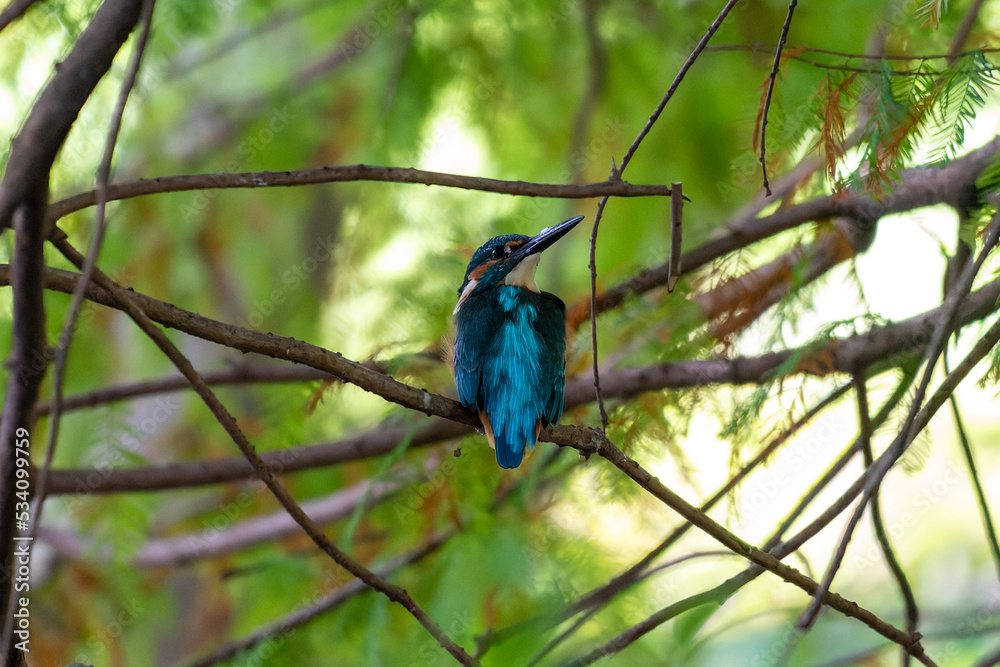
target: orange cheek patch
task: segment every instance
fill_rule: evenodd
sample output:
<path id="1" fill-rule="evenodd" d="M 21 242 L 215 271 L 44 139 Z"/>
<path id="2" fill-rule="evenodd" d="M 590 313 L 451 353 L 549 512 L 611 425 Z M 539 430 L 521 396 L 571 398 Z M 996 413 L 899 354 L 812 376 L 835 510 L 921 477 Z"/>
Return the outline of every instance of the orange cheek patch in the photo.
<path id="1" fill-rule="evenodd" d="M 500 260 L 492 260 L 484 263 L 476 267 L 469 275 L 470 280 L 478 280 L 485 274 L 488 269 Z"/>

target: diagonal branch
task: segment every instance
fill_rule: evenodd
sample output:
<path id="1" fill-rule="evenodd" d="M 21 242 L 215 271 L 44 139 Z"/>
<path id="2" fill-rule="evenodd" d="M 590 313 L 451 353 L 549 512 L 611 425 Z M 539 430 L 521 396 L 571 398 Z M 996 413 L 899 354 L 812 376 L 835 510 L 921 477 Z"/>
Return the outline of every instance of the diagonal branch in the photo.
<path id="1" fill-rule="evenodd" d="M 820 591 L 820 584 L 784 563 L 774 555 L 752 546 L 694 507 L 668 488 L 599 432 L 591 431 L 599 455 L 608 461 L 645 490 L 728 549 L 786 581 L 813 595 Z M 832 592 L 826 591 L 823 595 L 823 603 L 851 617 L 858 619 L 883 636 L 904 647 L 917 659 L 925 664 L 934 664 L 925 654 L 918 638 L 910 635 L 887 623 L 865 608 Z"/>
<path id="2" fill-rule="evenodd" d="M 19 18 L 23 16 L 32 5 L 36 4 L 40 0 L 12 0 L 0 13 L 0 31 L 4 30 L 6 27 Z"/>
<path id="3" fill-rule="evenodd" d="M 9 160 L 0 185 L 0 231 L 9 226 L 12 215 L 26 193 L 37 193 L 46 191 L 53 162 L 80 110 L 97 84 L 111 66 L 112 62 L 139 19 L 141 0 L 108 0 L 102 4 L 88 26 L 77 39 L 70 54 L 56 67 L 55 74 L 42 91 L 17 137 L 11 143 Z"/>
<path id="4" fill-rule="evenodd" d="M 919 621 L 919 609 L 911 586 L 893 548 L 882 517 L 881 506 L 878 491 L 872 495 L 871 506 L 871 516 L 875 534 L 887 566 L 897 583 L 906 608 L 906 630 L 912 635 L 916 635 Z M 865 467 L 869 467 L 875 462 L 871 440 L 875 429 L 873 425 L 869 409 L 867 387 L 864 377 L 860 373 L 855 375 L 854 383 L 856 390 L 858 417 L 861 432 L 860 437 Z M 903 667 L 909 667 L 911 657 L 904 647 L 901 658 Z"/>

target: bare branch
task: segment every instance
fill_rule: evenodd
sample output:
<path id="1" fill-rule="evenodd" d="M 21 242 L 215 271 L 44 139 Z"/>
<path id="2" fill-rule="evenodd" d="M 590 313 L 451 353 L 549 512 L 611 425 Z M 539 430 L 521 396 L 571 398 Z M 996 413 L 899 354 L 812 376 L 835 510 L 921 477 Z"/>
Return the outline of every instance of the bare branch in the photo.
<path id="1" fill-rule="evenodd" d="M 9 226 L 11 217 L 25 194 L 47 191 L 50 170 L 55 158 L 79 112 L 94 88 L 110 67 L 116 55 L 138 21 L 142 4 L 140 0 L 108 0 L 102 4 L 88 26 L 77 39 L 71 52 L 57 67 L 54 75 L 39 96 L 21 130 L 11 144 L 9 160 L 0 185 L 0 231 Z"/>
<path id="2" fill-rule="evenodd" d="M 153 194 L 218 189 L 247 189 L 271 187 L 294 187 L 326 183 L 368 181 L 393 183 L 433 185 L 517 196 L 580 199 L 608 196 L 623 197 L 667 197 L 671 193 L 668 185 L 634 185 L 619 180 L 585 184 L 550 184 L 496 179 L 427 171 L 417 169 L 356 164 L 321 167 L 301 170 L 276 172 L 271 171 L 185 175 L 138 180 L 133 182 L 111 185 L 108 190 L 108 201 L 115 201 Z M 96 190 L 75 195 L 52 204 L 49 211 L 49 219 L 57 220 L 71 213 L 96 204 L 97 198 Z"/>
<path id="3" fill-rule="evenodd" d="M 996 137 L 987 144 L 943 166 L 920 167 L 903 171 L 899 182 L 883 201 L 876 202 L 866 195 L 857 193 L 841 193 L 836 196 L 819 197 L 802 203 L 782 208 L 772 214 L 759 218 L 749 217 L 742 211 L 720 228 L 725 230 L 716 237 L 685 253 L 681 259 L 681 275 L 687 275 L 728 254 L 780 233 L 817 220 L 844 218 L 853 221 L 861 229 L 872 229 L 884 215 L 899 213 L 937 204 L 945 204 L 959 210 L 976 198 L 976 180 L 1000 147 L 1000 137 Z M 629 295 L 641 294 L 666 284 L 669 272 L 668 262 L 640 271 L 633 277 L 606 290 L 597 297 L 595 306 L 598 313 L 618 307 Z M 590 304 L 584 300 L 570 308 L 571 324 L 575 328 L 590 316 Z"/>
<path id="4" fill-rule="evenodd" d="M 871 506 L 871 514 L 875 535 L 887 565 L 900 590 L 906 610 L 906 630 L 912 635 L 916 635 L 919 621 L 919 611 L 913 591 L 894 551 L 882 517 L 879 496 L 877 492 L 872 495 Z M 867 386 L 863 375 L 856 373 L 854 381 L 856 391 L 858 415 L 861 432 L 860 437 L 865 466 L 869 467 L 875 462 L 871 441 L 875 429 L 872 422 L 868 404 Z M 904 646 L 901 659 L 903 667 L 909 667 L 911 657 Z"/>
<path id="5" fill-rule="evenodd" d="M 15 511 L 17 498 L 14 492 L 18 466 L 17 448 L 29 449 L 32 430 L 32 412 L 49 360 L 45 328 L 45 315 L 42 291 L 44 198 L 37 196 L 18 205 L 14 213 L 15 242 L 11 278 L 13 306 L 12 349 L 6 363 L 9 373 L 0 422 L 0 485 L 5 490 L 0 495 L 0 666 L 11 664 L 13 657 L 14 588 Z M 27 528 L 23 522 L 18 528 Z"/>

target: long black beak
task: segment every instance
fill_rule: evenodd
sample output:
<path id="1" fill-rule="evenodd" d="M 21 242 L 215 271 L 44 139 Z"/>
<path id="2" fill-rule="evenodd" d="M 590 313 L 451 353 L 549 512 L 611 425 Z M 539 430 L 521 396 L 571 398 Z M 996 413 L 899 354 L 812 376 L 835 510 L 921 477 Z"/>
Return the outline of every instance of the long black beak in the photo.
<path id="1" fill-rule="evenodd" d="M 584 219 L 584 216 L 578 216 L 551 227 L 543 230 L 516 249 L 508 259 L 509 264 L 513 266 L 529 256 L 535 254 L 540 253 L 552 245 L 565 235 Z"/>

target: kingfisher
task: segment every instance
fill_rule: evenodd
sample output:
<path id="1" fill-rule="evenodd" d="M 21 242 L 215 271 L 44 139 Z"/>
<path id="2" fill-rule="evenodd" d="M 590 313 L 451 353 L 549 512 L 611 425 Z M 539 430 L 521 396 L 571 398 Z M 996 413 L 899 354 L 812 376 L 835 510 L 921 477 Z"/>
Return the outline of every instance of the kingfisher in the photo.
<path id="1" fill-rule="evenodd" d="M 538 290 L 534 276 L 542 252 L 564 236 L 584 218 L 577 216 L 532 236 L 509 234 L 492 237 L 474 253 L 467 268 L 454 311 L 457 332 L 454 347 L 454 374 L 459 397 L 463 406 L 478 411 L 489 444 L 495 451 L 498 464 L 503 468 L 516 468 L 521 464 L 525 449 L 534 447 L 541 429 L 559 422 L 563 410 L 566 324 L 564 303 L 555 295 Z"/>

